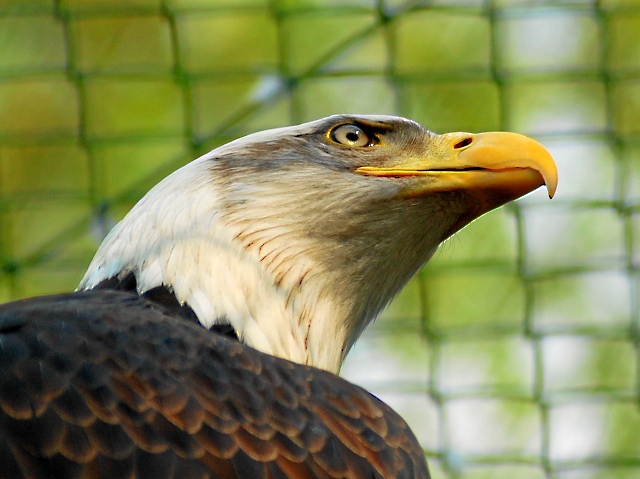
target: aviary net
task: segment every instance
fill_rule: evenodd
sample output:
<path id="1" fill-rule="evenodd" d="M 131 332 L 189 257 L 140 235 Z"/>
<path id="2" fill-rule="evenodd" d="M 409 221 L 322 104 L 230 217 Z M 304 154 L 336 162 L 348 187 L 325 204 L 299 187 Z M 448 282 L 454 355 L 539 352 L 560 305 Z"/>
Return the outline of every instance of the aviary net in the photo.
<path id="1" fill-rule="evenodd" d="M 344 112 L 394 114 L 410 117 L 437 132 L 510 130 L 536 137 L 552 151 L 559 165 L 560 183 L 556 198 L 549 202 L 543 190 L 479 219 L 444 245 L 430 265 L 413 281 L 353 351 L 342 373 L 390 403 L 408 420 L 421 441 L 436 478 L 600 479 L 640 477 L 640 386 L 638 365 L 640 273 L 640 4 L 638 0 L 495 1 L 306 0 L 0 0 L 0 301 L 74 289 L 103 235 L 160 177 L 214 147 L 246 133 Z"/>

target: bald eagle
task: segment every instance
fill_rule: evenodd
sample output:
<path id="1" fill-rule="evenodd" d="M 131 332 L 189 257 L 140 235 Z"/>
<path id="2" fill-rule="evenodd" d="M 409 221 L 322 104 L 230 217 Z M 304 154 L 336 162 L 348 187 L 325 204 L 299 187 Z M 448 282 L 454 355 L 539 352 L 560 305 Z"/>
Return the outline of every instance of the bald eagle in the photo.
<path id="1" fill-rule="evenodd" d="M 146 194 L 104 240 L 75 293 L 21 300 L 0 307 L 0 477 L 49 478 L 429 478 L 423 451 L 405 422 L 378 398 L 336 376 L 353 342 L 445 240 L 477 217 L 545 184 L 551 197 L 557 185 L 557 170 L 549 153 L 536 141 L 511 133 L 452 133 L 438 136 L 412 121 L 397 117 L 338 115 L 295 126 L 255 133 L 211 151 L 168 176 Z"/>

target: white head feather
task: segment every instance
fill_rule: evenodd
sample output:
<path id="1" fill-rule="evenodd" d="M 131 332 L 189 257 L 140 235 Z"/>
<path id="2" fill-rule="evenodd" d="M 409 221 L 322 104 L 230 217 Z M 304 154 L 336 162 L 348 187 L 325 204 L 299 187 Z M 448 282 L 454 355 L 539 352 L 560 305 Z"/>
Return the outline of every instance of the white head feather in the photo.
<path id="1" fill-rule="evenodd" d="M 205 327 L 228 322 L 245 343 L 267 353 L 337 372 L 349 348 L 364 328 L 430 256 L 464 209 L 462 202 L 398 198 L 399 187 L 392 181 L 353 174 L 353 169 L 370 161 L 358 153 L 329 144 L 326 132 L 332 125 L 354 119 L 346 116 L 329 118 L 293 127 L 277 129 L 250 135 L 218 148 L 179 169 L 155 186 L 106 237 L 78 288 L 90 290 L 106 279 L 134 274 L 139 294 L 163 284 L 171 288 L 180 303 L 188 305 Z M 380 158 L 421 147 L 434 136 L 411 121 L 392 117 L 358 117 L 358 120 L 396 131 L 402 145 Z"/>

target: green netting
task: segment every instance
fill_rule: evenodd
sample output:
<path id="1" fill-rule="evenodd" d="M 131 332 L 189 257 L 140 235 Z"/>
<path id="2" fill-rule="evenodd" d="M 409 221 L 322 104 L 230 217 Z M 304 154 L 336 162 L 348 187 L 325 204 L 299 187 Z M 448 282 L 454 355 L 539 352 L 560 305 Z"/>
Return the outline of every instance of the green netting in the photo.
<path id="1" fill-rule="evenodd" d="M 610 479 L 640 477 L 640 373 L 638 369 L 640 223 L 640 0 L 491 1 L 181 0 L 0 0 L 0 301 L 74 289 L 104 232 L 151 186 L 170 171 L 221 143 L 255 130 L 292 124 L 339 112 L 401 114 L 436 130 L 513 130 L 537 137 L 552 151 L 559 164 L 560 184 L 556 198 L 550 203 L 542 190 L 484 217 L 447 242 L 430 265 L 414 280 L 354 350 L 343 374 L 381 396 L 406 417 L 421 440 L 436 478 Z"/>

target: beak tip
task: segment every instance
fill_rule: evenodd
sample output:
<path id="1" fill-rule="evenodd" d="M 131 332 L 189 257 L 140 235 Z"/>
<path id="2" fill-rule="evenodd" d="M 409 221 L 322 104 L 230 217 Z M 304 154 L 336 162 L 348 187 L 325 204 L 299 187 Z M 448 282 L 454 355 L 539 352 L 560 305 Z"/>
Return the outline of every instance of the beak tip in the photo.
<path id="1" fill-rule="evenodd" d="M 555 168 L 555 164 L 551 158 L 551 163 L 554 167 L 552 172 L 552 174 L 543 171 L 543 177 L 546 188 L 548 193 L 549 199 L 551 199 L 555 196 L 557 189 L 558 180 L 557 175 L 557 169 Z"/>
<path id="2" fill-rule="evenodd" d="M 556 190 L 556 186 L 555 184 L 553 185 L 548 185 L 547 188 L 549 199 L 553 199 L 554 195 L 555 197 Z"/>

